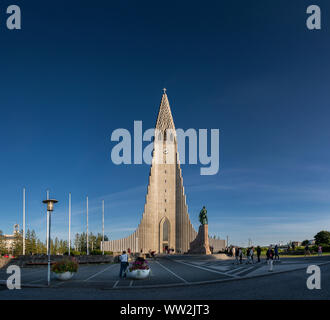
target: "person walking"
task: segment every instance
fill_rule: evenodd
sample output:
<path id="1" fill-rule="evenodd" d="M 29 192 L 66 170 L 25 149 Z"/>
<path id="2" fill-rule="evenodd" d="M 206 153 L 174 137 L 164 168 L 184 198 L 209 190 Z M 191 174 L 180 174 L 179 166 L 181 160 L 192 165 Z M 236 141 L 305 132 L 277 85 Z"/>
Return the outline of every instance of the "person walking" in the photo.
<path id="1" fill-rule="evenodd" d="M 235 263 L 238 264 L 239 264 L 239 249 L 241 248 L 236 248 L 235 253 Z"/>
<path id="2" fill-rule="evenodd" d="M 270 262 L 271 261 L 272 261 L 274 256 L 274 252 L 271 246 L 270 246 L 267 251 L 266 253 L 267 261 L 268 265 Z"/>
<path id="3" fill-rule="evenodd" d="M 243 253 L 242 248 L 239 248 L 239 259 L 241 265 L 242 263 Z"/>
<path id="4" fill-rule="evenodd" d="M 122 255 L 119 256 L 120 264 L 120 270 L 119 277 L 121 278 L 126 277 L 126 273 L 125 272 L 128 266 L 128 254 L 127 256 L 126 251 L 123 251 Z M 122 274 L 124 271 L 124 276 L 122 276 Z"/>
<path id="5" fill-rule="evenodd" d="M 254 263 L 254 247 L 251 247 L 250 252 L 250 260 L 253 265 Z"/>
<path id="6" fill-rule="evenodd" d="M 305 248 L 305 258 L 306 256 L 306 255 L 310 255 L 309 247 L 308 243 Z"/>
<path id="7" fill-rule="evenodd" d="M 274 257 L 276 261 L 276 257 L 278 261 L 279 260 L 280 260 L 279 254 L 279 250 L 277 245 L 275 245 L 274 252 Z"/>
<path id="8" fill-rule="evenodd" d="M 273 262 L 274 252 L 272 248 L 272 246 L 270 246 L 266 253 L 267 259 L 267 264 L 271 265 L 270 266 L 270 267 L 269 271 L 273 271 Z"/>
<path id="9" fill-rule="evenodd" d="M 251 260 L 250 252 L 250 248 L 247 248 L 246 255 L 247 259 L 246 264 L 250 264 L 250 258 Z"/>
<path id="10" fill-rule="evenodd" d="M 236 248 L 234 247 L 232 247 L 232 257 L 235 258 L 236 256 Z"/>
<path id="11" fill-rule="evenodd" d="M 318 256 L 322 256 L 322 247 L 320 244 L 318 247 Z"/>
<path id="12" fill-rule="evenodd" d="M 259 245 L 256 250 L 257 252 L 258 263 L 262 261 L 260 259 L 261 253 L 261 249 Z"/>

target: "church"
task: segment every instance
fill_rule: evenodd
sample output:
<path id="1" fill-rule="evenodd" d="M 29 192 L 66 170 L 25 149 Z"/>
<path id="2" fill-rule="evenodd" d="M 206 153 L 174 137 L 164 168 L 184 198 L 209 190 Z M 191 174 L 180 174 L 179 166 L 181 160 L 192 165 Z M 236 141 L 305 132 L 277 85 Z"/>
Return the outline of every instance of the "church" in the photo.
<path id="1" fill-rule="evenodd" d="M 189 244 L 196 238 L 197 233 L 192 224 L 189 217 L 183 183 L 182 171 L 181 171 L 174 123 L 168 98 L 165 89 L 162 97 L 156 122 L 153 154 L 149 177 L 146 199 L 144 207 L 144 211 L 140 222 L 135 232 L 125 238 L 107 241 L 103 243 L 105 251 L 120 252 L 129 248 L 133 252 L 142 252 L 146 253 L 150 250 L 159 253 L 163 253 L 170 249 L 176 253 L 186 253 L 189 249 Z M 217 239 L 210 238 L 209 242 L 214 251 L 217 252 L 225 248 L 225 241 Z"/>

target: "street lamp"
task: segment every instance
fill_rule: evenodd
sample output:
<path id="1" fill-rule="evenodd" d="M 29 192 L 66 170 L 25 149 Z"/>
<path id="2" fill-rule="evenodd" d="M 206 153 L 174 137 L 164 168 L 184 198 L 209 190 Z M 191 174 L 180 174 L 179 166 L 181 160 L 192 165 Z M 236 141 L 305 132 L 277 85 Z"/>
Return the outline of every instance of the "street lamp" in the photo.
<path id="1" fill-rule="evenodd" d="M 57 203 L 58 203 L 58 201 L 54 199 L 46 199 L 48 200 L 44 200 L 43 203 L 47 204 L 47 229 L 48 241 L 47 245 L 48 263 L 48 287 L 50 284 L 50 249 L 51 237 L 50 233 L 51 229 L 51 213 L 54 209 L 54 204 Z"/>

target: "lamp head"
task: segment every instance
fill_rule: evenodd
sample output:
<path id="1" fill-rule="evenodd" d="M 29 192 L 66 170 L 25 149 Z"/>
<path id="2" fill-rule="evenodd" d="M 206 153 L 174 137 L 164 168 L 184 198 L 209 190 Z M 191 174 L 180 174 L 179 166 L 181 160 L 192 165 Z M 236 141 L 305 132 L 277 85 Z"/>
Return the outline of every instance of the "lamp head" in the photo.
<path id="1" fill-rule="evenodd" d="M 47 199 L 49 200 L 44 200 L 43 203 L 47 204 L 47 211 L 51 211 L 50 212 L 54 210 L 54 204 L 57 203 L 58 203 L 58 201 L 54 199 Z"/>

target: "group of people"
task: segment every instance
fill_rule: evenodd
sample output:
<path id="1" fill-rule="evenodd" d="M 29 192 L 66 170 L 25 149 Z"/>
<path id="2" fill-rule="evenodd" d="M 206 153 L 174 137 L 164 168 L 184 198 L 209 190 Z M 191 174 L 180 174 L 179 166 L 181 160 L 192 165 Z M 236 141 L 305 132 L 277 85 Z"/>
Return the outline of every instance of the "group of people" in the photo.
<path id="1" fill-rule="evenodd" d="M 311 255 L 310 248 L 309 250 L 309 246 L 308 244 L 305 246 L 304 253 L 305 258 L 307 255 Z M 318 247 L 318 256 L 322 256 L 322 247 L 320 244 Z"/>
<path id="2" fill-rule="evenodd" d="M 261 263 L 261 254 L 262 250 L 260 246 L 257 246 L 255 250 L 254 246 L 247 248 L 245 255 L 247 259 L 245 264 L 254 264 L 254 258 L 256 252 L 257 259 L 257 263 Z M 230 252 L 231 256 L 235 257 L 235 261 L 234 263 L 238 264 L 242 264 L 243 262 L 243 255 L 244 257 L 243 249 L 239 247 L 231 247 Z M 266 253 L 267 262 L 268 261 L 276 259 L 274 260 L 280 260 L 279 254 L 279 250 L 277 245 L 275 245 L 274 250 L 273 250 L 272 246 L 269 247 Z"/>

